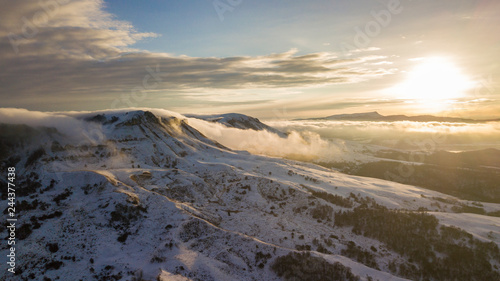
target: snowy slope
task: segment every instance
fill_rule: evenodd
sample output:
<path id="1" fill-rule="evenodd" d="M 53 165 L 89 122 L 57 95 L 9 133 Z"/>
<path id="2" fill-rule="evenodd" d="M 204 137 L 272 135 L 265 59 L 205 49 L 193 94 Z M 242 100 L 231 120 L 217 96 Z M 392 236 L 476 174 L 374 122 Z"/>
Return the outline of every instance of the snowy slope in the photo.
<path id="1" fill-rule="evenodd" d="M 281 280 L 273 266 L 280 257 L 305 250 L 331 264 L 337 262 L 347 267 L 362 280 L 404 280 L 405 273 L 391 267 L 393 263 L 407 264 L 408 258 L 377 239 L 353 232 L 351 227 L 337 227 L 332 212 L 327 216 L 315 214 L 330 207 L 333 212 L 352 210 L 372 201 L 390 209 L 416 211 L 424 208 L 432 211 L 442 225 L 460 226 L 484 241 L 500 242 L 498 218 L 476 215 L 469 217 L 452 213 L 453 206 L 472 204 L 440 193 L 386 181 L 347 175 L 312 164 L 254 155 L 231 150 L 206 137 L 190 126 L 183 116 L 165 111 L 117 110 L 85 113 L 58 113 L 84 124 L 79 138 L 64 133 L 62 129 L 43 129 L 38 127 L 0 160 L 2 169 L 15 164 L 19 189 L 17 194 L 18 220 L 18 276 L 3 275 L 7 268 L 6 262 L 0 265 L 0 280 L 26 280 L 33 276 L 39 281 L 42 276 L 54 280 L 163 280 Z M 366 261 L 346 253 L 352 243 L 370 253 L 377 266 L 366 266 Z M 335 204 L 321 198 L 313 192 L 324 192 L 342 197 L 350 206 Z M 500 211 L 500 204 L 484 204 L 488 212 Z M 2 142 L 7 143 L 13 137 L 2 134 Z M 492 266 L 498 266 L 498 260 L 491 260 Z M 8 235 L 4 227 L 1 235 Z"/>

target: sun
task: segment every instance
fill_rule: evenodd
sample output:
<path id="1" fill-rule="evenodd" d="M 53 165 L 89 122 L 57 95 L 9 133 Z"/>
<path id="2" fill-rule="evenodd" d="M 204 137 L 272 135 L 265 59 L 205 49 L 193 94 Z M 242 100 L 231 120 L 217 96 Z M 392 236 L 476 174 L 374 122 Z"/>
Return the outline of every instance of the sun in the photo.
<path id="1" fill-rule="evenodd" d="M 474 83 L 452 62 L 446 58 L 438 57 L 422 58 L 419 64 L 408 73 L 405 80 L 391 89 L 396 98 L 402 99 L 419 101 L 423 102 L 430 101 L 442 101 L 459 99 L 465 96 L 468 90 L 474 88 Z"/>

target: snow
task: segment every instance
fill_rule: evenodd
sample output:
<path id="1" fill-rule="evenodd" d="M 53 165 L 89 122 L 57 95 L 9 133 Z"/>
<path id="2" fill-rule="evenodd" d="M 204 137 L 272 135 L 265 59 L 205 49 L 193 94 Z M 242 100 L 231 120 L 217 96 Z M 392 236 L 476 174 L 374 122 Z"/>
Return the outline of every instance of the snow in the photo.
<path id="1" fill-rule="evenodd" d="M 364 265 L 353 261 L 348 258 L 338 255 L 327 255 L 315 252 L 316 255 L 324 257 L 328 261 L 332 263 L 339 262 L 351 268 L 353 273 L 359 276 L 364 280 L 367 280 L 365 276 L 371 276 L 374 280 L 395 281 L 406 281 L 410 279 L 406 279 L 394 276 L 388 273 L 375 270 Z"/>
<path id="2" fill-rule="evenodd" d="M 431 212 L 430 214 L 436 216 L 439 220 L 441 224 L 448 226 L 458 226 L 462 229 L 472 234 L 477 238 L 483 241 L 488 242 L 492 241 L 496 243 L 500 246 L 500 217 L 494 217 L 475 214 L 465 213 L 453 213 Z"/>

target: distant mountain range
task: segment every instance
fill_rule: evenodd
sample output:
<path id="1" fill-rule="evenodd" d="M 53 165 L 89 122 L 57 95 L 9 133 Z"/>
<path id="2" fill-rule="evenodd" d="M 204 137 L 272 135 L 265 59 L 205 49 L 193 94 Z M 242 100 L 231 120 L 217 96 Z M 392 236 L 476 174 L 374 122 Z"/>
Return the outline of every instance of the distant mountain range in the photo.
<path id="1" fill-rule="evenodd" d="M 479 122 L 500 121 L 500 119 L 496 119 L 480 120 L 461 118 L 451 117 L 442 117 L 430 115 L 407 116 L 405 115 L 390 115 L 386 116 L 382 115 L 375 111 L 371 112 L 348 114 L 341 114 L 318 118 L 298 119 L 301 120 L 335 120 L 358 121 L 383 121 L 387 122 L 402 121 L 429 122 L 458 122 L 475 123 Z"/>

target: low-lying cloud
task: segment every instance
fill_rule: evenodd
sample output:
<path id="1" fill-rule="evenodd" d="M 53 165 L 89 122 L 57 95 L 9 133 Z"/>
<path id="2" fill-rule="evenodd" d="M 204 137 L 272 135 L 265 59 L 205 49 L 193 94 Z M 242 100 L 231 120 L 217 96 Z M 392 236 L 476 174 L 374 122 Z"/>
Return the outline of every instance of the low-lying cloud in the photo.
<path id="1" fill-rule="evenodd" d="M 428 142 L 433 142 L 436 147 L 450 145 L 474 145 L 489 144 L 500 148 L 500 122 L 476 123 L 421 122 L 412 122 L 408 121 L 394 122 L 347 121 L 276 121 L 267 123 L 279 130 L 285 131 L 312 132 L 319 134 L 324 139 L 341 139 L 358 141 L 358 142 L 382 145 L 392 147 L 408 148 L 419 149 L 419 143 Z"/>
<path id="2" fill-rule="evenodd" d="M 421 151 L 431 153 L 440 150 L 448 150 L 455 151 L 481 149 L 491 147 L 500 149 L 500 122 L 480 123 L 409 122 L 380 122 L 358 121 L 283 121 L 265 122 L 271 126 L 289 134 L 285 139 L 273 133 L 266 131 L 245 130 L 230 128 L 220 124 L 196 119 L 189 119 L 189 124 L 207 136 L 232 149 L 248 151 L 255 154 L 317 162 L 339 162 L 364 160 L 368 159 L 366 154 L 381 149 L 397 149 Z"/>
<path id="3" fill-rule="evenodd" d="M 68 115 L 64 113 L 29 111 L 25 109 L 11 108 L 0 108 L 0 123 L 9 124 L 26 125 L 35 128 L 45 127 L 48 128 L 55 128 L 60 133 L 67 137 L 70 141 L 75 141 L 79 143 L 99 143 L 104 141 L 105 137 L 99 124 L 92 122 L 87 122 Z"/>
<path id="4" fill-rule="evenodd" d="M 191 118 L 187 122 L 209 138 L 215 140 L 229 148 L 237 150 L 245 150 L 251 153 L 256 154 L 277 157 L 283 157 L 297 160 L 312 161 L 326 161 L 335 157 L 341 153 L 337 146 L 332 142 L 327 141 L 321 138 L 319 134 L 305 131 L 301 132 L 293 131 L 289 132 L 288 136 L 283 138 L 274 133 L 266 131 L 246 130 L 227 127 L 222 124 Z"/>

